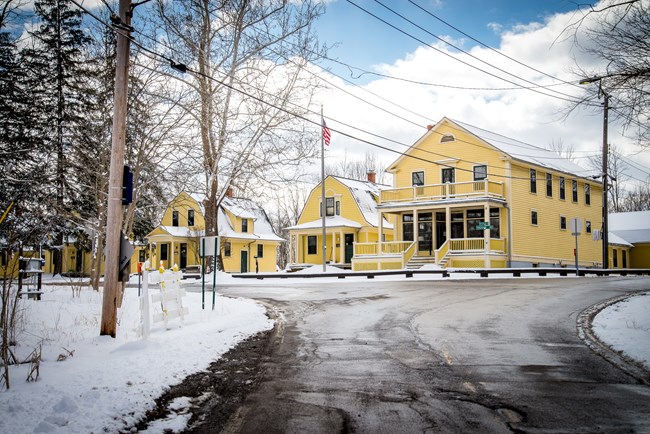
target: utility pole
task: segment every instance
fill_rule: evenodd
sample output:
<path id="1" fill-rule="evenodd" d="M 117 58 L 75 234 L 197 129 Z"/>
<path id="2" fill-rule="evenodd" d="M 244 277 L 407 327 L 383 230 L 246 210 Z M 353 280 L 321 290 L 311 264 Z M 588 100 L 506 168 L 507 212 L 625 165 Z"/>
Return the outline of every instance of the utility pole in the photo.
<path id="1" fill-rule="evenodd" d="M 608 239 L 608 191 L 609 187 L 608 182 L 608 124 L 609 96 L 602 88 L 602 82 L 603 78 L 610 77 L 610 75 L 587 78 L 580 80 L 579 84 L 588 84 L 598 82 L 599 85 L 598 94 L 599 99 L 602 93 L 604 100 L 603 107 L 604 112 L 603 117 L 602 161 L 602 250 L 602 255 L 603 261 L 602 268 L 605 269 L 609 268 Z"/>
<path id="2" fill-rule="evenodd" d="M 132 13 L 131 0 L 119 0 L 119 11 L 120 25 L 116 26 L 118 35 L 117 40 L 116 65 L 114 96 L 114 110 L 112 130 L 112 140 L 109 182 L 106 235 L 104 287 L 100 335 L 109 335 L 114 338 L 116 334 L 116 326 L 118 295 L 118 281 L 122 218 L 122 192 L 123 170 L 125 155 L 125 145 L 130 43 L 129 34 Z"/>

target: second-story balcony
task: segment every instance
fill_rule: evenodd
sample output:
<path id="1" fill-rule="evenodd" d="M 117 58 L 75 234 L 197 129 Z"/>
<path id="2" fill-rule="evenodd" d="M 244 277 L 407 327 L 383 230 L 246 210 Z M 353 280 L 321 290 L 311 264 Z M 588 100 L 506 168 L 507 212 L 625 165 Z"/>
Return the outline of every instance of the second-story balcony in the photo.
<path id="1" fill-rule="evenodd" d="M 417 186 L 398 188 L 382 190 L 380 195 L 381 203 L 398 202 L 429 201 L 442 200 L 456 198 L 479 198 L 484 197 L 504 199 L 504 184 L 501 182 L 497 182 L 486 179 L 480 181 L 460 182 Z"/>

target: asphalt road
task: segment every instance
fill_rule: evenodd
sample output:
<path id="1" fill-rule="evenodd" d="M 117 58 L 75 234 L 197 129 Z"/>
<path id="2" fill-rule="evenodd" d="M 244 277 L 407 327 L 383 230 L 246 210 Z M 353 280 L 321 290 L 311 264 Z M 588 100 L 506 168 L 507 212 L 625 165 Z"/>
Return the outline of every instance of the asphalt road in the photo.
<path id="1" fill-rule="evenodd" d="M 267 286 L 222 288 L 226 295 L 256 298 L 275 308 L 283 318 L 272 356 L 264 362 L 262 379 L 231 418 L 224 433 L 317 433 L 528 432 L 532 433 L 565 432 L 590 433 L 650 432 L 650 387 L 640 384 L 590 350 L 577 336 L 576 319 L 582 310 L 600 301 L 629 292 L 650 289 L 650 278 L 621 277 L 617 278 L 575 278 L 450 280 L 385 282 L 349 279 L 287 287 L 270 280 Z"/>

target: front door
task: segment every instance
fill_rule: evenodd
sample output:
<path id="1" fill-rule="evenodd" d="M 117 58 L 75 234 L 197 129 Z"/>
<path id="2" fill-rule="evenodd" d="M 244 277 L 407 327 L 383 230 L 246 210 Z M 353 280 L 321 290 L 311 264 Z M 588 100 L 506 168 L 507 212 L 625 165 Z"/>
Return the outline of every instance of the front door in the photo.
<path id="1" fill-rule="evenodd" d="M 241 265 L 240 269 L 241 273 L 245 273 L 248 272 L 248 253 L 246 250 L 242 250 L 241 253 Z"/>
<path id="2" fill-rule="evenodd" d="M 187 266 L 187 243 L 181 243 L 180 248 L 180 259 L 179 257 L 180 264 L 180 268 L 184 270 Z"/>
<path id="3" fill-rule="evenodd" d="M 446 223 L 444 222 L 439 221 L 437 222 L 436 223 L 436 249 L 440 249 L 440 248 L 444 243 L 446 240 Z"/>
<path id="4" fill-rule="evenodd" d="M 431 255 L 433 250 L 433 240 L 432 236 L 433 234 L 432 213 L 420 213 L 418 216 L 418 253 L 425 255 Z"/>
<path id="5" fill-rule="evenodd" d="M 353 252 L 354 234 L 345 234 L 344 236 L 345 254 L 345 263 L 349 264 L 350 263 L 353 256 Z"/>
<path id="6" fill-rule="evenodd" d="M 83 251 L 77 248 L 76 252 L 75 271 L 80 274 L 83 270 L 82 271 L 83 263 Z"/>

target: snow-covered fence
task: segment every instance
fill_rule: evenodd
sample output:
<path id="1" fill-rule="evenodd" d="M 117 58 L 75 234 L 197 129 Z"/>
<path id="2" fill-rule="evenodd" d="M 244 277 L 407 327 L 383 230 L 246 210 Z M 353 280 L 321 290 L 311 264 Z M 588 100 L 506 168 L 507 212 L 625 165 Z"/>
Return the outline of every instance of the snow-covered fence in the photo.
<path id="1" fill-rule="evenodd" d="M 153 322 L 164 322 L 165 328 L 167 328 L 169 319 L 180 318 L 181 322 L 189 312 L 188 308 L 183 306 L 183 298 L 186 294 L 185 290 L 181 287 L 182 272 L 178 271 L 161 269 L 160 271 L 149 272 L 149 263 L 147 260 L 143 272 L 143 282 L 142 293 L 140 301 L 142 318 L 141 323 L 142 335 L 144 339 L 149 336 L 151 316 L 150 311 L 150 303 L 160 303 L 161 311 L 153 314 Z M 160 284 L 160 292 L 153 293 L 149 298 L 149 283 Z"/>

